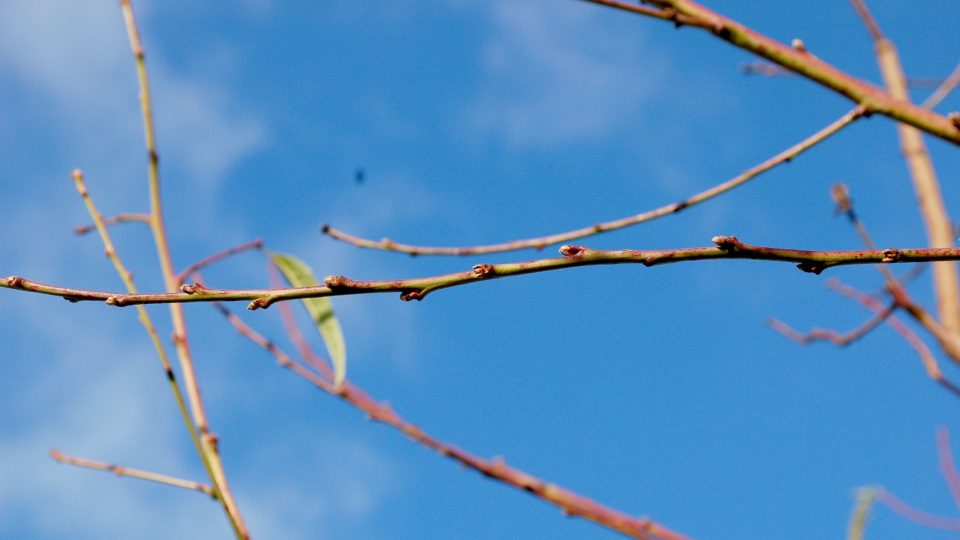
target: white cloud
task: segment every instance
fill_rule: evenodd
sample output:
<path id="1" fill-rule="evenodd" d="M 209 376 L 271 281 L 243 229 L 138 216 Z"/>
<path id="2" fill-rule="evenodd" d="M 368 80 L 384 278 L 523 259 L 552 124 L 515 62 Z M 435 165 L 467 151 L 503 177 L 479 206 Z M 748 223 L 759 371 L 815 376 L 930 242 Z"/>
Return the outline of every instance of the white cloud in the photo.
<path id="1" fill-rule="evenodd" d="M 62 0 L 45 0 L 41 2 L 8 2 L 0 5 L 0 74 L 38 94 L 35 102 L 28 105 L 39 111 L 53 108 L 50 130 L 56 133 L 60 144 L 71 148 L 71 155 L 82 156 L 84 163 L 110 169 L 116 186 L 130 186 L 129 175 L 132 169 L 141 179 L 145 166 L 136 77 L 120 10 L 115 2 Z M 242 112 L 233 92 L 218 82 L 182 75 L 163 61 L 163 55 L 153 50 L 149 22 L 151 11 L 149 3 L 137 2 L 136 10 L 145 45 L 154 103 L 161 156 L 178 156 L 177 165 L 188 178 L 194 196 L 205 202 L 212 201 L 221 180 L 235 163 L 264 144 L 267 129 L 256 119 Z M 101 189 L 104 195 L 118 196 L 122 189 Z M 138 201 L 142 200 L 142 181 L 135 190 Z M 63 163 L 66 172 L 77 163 Z"/>
<path id="2" fill-rule="evenodd" d="M 641 54 L 642 37 L 638 26 L 626 27 L 606 25 L 599 10 L 574 3 L 552 3 L 548 6 L 508 1 L 490 3 L 494 28 L 483 57 L 486 73 L 481 92 L 470 113 L 472 123 L 477 129 L 502 135 L 513 145 L 521 147 L 545 147 L 607 137 L 637 117 L 637 113 L 650 101 L 655 90 L 657 74 L 664 69 L 659 63 Z"/>

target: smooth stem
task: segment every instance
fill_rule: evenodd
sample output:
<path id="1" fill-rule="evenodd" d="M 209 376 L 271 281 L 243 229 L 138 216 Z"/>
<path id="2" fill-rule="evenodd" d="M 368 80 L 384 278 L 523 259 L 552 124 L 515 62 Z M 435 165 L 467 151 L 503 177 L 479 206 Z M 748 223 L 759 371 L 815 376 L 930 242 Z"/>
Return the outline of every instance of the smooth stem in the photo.
<path id="1" fill-rule="evenodd" d="M 136 66 L 140 89 L 140 100 L 146 148 L 149 156 L 148 173 L 150 204 L 150 224 L 167 292 L 174 292 L 177 288 L 177 277 L 172 263 L 167 233 L 164 224 L 160 192 L 159 165 L 148 78 L 144 54 L 130 0 L 121 0 L 121 5 Z M 245 539 L 250 536 L 227 483 L 215 436 L 210 431 L 188 343 L 186 326 L 182 306 L 171 303 L 170 310 L 174 334 L 174 342 L 195 424 L 200 434 L 202 451 L 208 463 L 212 482 L 237 537 Z"/>

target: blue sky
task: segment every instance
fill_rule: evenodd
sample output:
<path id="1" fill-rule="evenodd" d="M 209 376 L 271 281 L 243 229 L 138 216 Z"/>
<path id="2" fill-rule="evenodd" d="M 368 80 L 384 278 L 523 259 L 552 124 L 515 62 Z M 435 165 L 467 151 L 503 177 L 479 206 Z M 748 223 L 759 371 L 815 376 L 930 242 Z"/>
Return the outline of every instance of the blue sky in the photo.
<path id="1" fill-rule="evenodd" d="M 319 276 L 339 273 L 358 279 L 409 277 L 463 270 L 476 263 L 528 260 L 556 250 L 462 258 L 417 258 L 355 249 L 320 235 L 324 223 L 364 236 L 435 245 L 490 243 L 572 229 L 671 203 L 719 182 L 808 136 L 852 107 L 843 99 L 802 79 L 743 77 L 738 67 L 753 58 L 702 33 L 571 1 L 325 2 L 312 7 L 270 0 L 199 4 L 182 1 L 136 3 L 153 84 L 168 223 L 177 267 L 254 237 L 307 261 Z M 824 288 L 830 276 L 872 292 L 882 284 L 872 268 L 840 268 L 815 277 L 777 264 L 717 261 L 645 269 L 631 266 L 573 269 L 441 291 L 418 303 L 402 303 L 393 295 L 339 298 L 334 301 L 347 340 L 350 379 L 435 436 L 484 457 L 503 456 L 508 463 L 634 515 L 646 515 L 697 538 L 835 538 L 844 535 L 855 488 L 878 482 L 914 505 L 945 516 L 958 514 L 938 468 L 933 434 L 940 425 L 959 431 L 955 399 L 929 381 L 911 347 L 885 326 L 849 348 L 799 347 L 766 327 L 772 316 L 804 329 L 815 325 L 850 330 L 870 314 Z M 0 384 L 0 538 L 230 537 L 219 507 L 194 493 L 56 464 L 47 457 L 48 449 L 200 480 L 204 477 L 135 312 L 0 290 L 4 374 Z M 240 506 L 257 538 L 612 538 L 613 532 L 562 516 L 556 508 L 441 459 L 278 368 L 267 354 L 239 336 L 208 306 L 190 305 L 187 314 L 205 399 Z M 82 288 L 118 290 L 121 286 L 95 237 L 74 237 L 71 228 L 88 220 L 68 173 L 82 167 L 94 199 L 105 214 L 147 210 L 145 167 L 133 66 L 116 2 L 10 0 L 0 4 L 0 211 L 0 273 Z M 855 233 L 833 213 L 827 189 L 837 180 L 849 183 L 861 216 L 881 246 L 922 246 L 924 233 L 891 121 L 879 117 L 860 122 L 804 156 L 731 194 L 671 217 L 581 242 L 597 249 L 707 246 L 712 235 L 735 234 L 746 242 L 816 249 L 859 248 Z M 736 1 L 709 5 L 781 41 L 802 38 L 811 52 L 864 79 L 878 80 L 871 44 L 847 2 L 817 2 L 786 9 L 768 2 Z M 912 77 L 943 77 L 957 63 L 956 2 L 871 3 Z M 161 288 L 147 230 L 134 224 L 112 229 L 119 250 L 144 291 Z M 249 253 L 210 269 L 206 279 L 215 287 L 263 287 L 267 280 L 263 258 Z M 920 528 L 880 508 L 869 526 L 869 538 L 945 538 L 949 534 Z M 949 209 L 960 207 L 957 148 L 929 140 Z M 291 350 L 275 310 L 249 313 L 235 305 L 246 321 Z M 931 305 L 929 271 L 910 288 L 916 299 Z M 170 335 L 165 309 L 151 308 L 163 336 Z M 938 111 L 960 109 L 960 96 L 951 96 Z M 942 357 L 947 376 L 960 376 Z"/>

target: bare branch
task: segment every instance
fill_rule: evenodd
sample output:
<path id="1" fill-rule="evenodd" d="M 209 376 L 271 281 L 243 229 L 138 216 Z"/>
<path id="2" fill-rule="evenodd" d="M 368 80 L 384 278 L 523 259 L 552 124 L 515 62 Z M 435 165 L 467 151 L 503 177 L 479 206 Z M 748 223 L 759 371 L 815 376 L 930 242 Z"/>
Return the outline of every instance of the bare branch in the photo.
<path id="1" fill-rule="evenodd" d="M 648 1 L 663 10 L 653 13 L 633 9 L 631 4 L 598 0 L 583 0 L 585 1 L 660 19 L 669 19 L 679 26 L 687 25 L 704 29 L 725 41 L 784 67 L 828 88 L 867 108 L 868 112 L 881 114 L 913 126 L 955 144 L 960 144 L 960 129 L 945 117 L 893 96 L 870 84 L 855 78 L 818 58 L 802 48 L 796 49 L 779 42 L 689 0 L 652 0 Z"/>
<path id="2" fill-rule="evenodd" d="M 421 300 L 432 291 L 499 278 L 584 266 L 619 264 L 640 264 L 647 266 L 693 261 L 727 259 L 746 259 L 796 263 L 801 271 L 818 274 L 830 267 L 861 264 L 923 262 L 949 260 L 960 260 L 960 249 L 915 248 L 867 250 L 815 251 L 745 244 L 733 236 L 718 236 L 713 238 L 716 247 L 707 247 L 649 250 L 595 250 L 581 246 L 561 246 L 562 257 L 511 263 L 475 265 L 468 271 L 421 278 L 365 281 L 354 280 L 341 275 L 326 277 L 324 286 L 278 289 L 210 289 L 198 284 L 184 284 L 179 293 L 128 294 L 67 288 L 38 282 L 15 276 L 0 278 L 0 287 L 63 297 L 70 301 L 101 301 L 117 307 L 144 304 L 250 300 L 249 310 L 267 308 L 274 302 L 308 298 L 363 294 L 399 292 L 402 300 Z M 914 305 L 906 305 L 907 311 L 921 309 Z"/>
<path id="3" fill-rule="evenodd" d="M 387 238 L 377 241 L 362 238 L 338 230 L 326 225 L 321 229 L 325 234 L 359 247 L 406 253 L 413 255 L 465 255 L 495 253 L 532 248 L 540 250 L 548 246 L 627 227 L 679 212 L 727 192 L 747 182 L 772 168 L 789 161 L 838 132 L 865 114 L 864 107 L 857 107 L 810 136 L 778 154 L 724 182 L 683 200 L 638 214 L 566 232 L 540 237 L 518 240 L 497 244 L 468 247 L 428 247 L 396 243 Z"/>
<path id="4" fill-rule="evenodd" d="M 937 175 L 925 143 L 919 130 L 901 122 L 897 127 L 901 148 L 911 176 L 931 247 L 948 248 L 954 245 L 953 227 L 944 203 Z M 906 80 L 896 47 L 893 42 L 885 37 L 863 0 L 850 0 L 873 38 L 878 63 L 890 95 L 904 101 L 910 101 Z M 940 321 L 950 332 L 960 334 L 960 286 L 955 262 L 942 262 L 933 265 L 934 283 Z"/>
<path id="5" fill-rule="evenodd" d="M 264 245 L 260 239 L 255 240 L 235 246 L 231 248 L 218 252 L 192 264 L 176 276 L 176 281 L 178 285 L 182 285 L 187 278 L 192 274 L 226 258 L 252 249 L 260 249 Z"/>
<path id="6" fill-rule="evenodd" d="M 137 213 L 121 213 L 111 217 L 103 219 L 103 225 L 108 226 L 114 225 L 119 223 L 138 222 L 149 224 L 150 222 L 150 218 L 149 214 Z M 75 227 L 73 230 L 76 235 L 84 235 L 96 229 L 96 224 L 90 224 Z"/>
<path id="7" fill-rule="evenodd" d="M 213 306 L 230 321 L 239 333 L 270 352 L 281 366 L 291 371 L 325 392 L 339 398 L 366 414 L 369 419 L 392 427 L 406 436 L 443 456 L 448 457 L 490 478 L 527 492 L 559 507 L 565 515 L 584 518 L 634 538 L 647 539 L 681 540 L 687 537 L 670 530 L 647 518 L 637 518 L 606 507 L 590 499 L 540 479 L 508 465 L 502 459 L 486 460 L 477 457 L 457 447 L 433 438 L 417 426 L 405 420 L 388 405 L 375 400 L 350 381 L 345 381 L 337 387 L 325 377 L 296 362 L 272 342 L 245 323 L 218 302 Z"/>
<path id="8" fill-rule="evenodd" d="M 197 491 L 217 500 L 217 494 L 210 486 L 193 481 L 171 476 L 127 467 L 123 467 L 113 464 L 65 455 L 55 449 L 50 451 L 50 457 L 59 462 L 65 463 L 79 467 L 105 471 L 113 473 L 118 476 L 124 476 L 141 479 L 189 490 Z"/>
<path id="9" fill-rule="evenodd" d="M 831 329 L 814 328 L 804 335 L 788 325 L 776 319 L 768 319 L 768 324 L 786 337 L 802 345 L 806 345 L 818 341 L 828 341 L 839 347 L 844 347 L 860 339 L 885 321 L 896 309 L 897 305 L 893 303 L 850 332 L 843 334 Z"/>
<path id="10" fill-rule="evenodd" d="M 936 436 L 939 461 L 941 472 L 947 484 L 953 498 L 959 509 L 960 507 L 960 476 L 955 466 L 950 445 L 950 434 L 947 428 L 943 427 L 937 430 Z"/>
<path id="11" fill-rule="evenodd" d="M 130 0 L 119 0 L 132 53 L 134 57 L 140 91 L 139 96 L 145 143 L 148 159 L 147 175 L 150 204 L 150 225 L 166 290 L 171 293 L 178 288 L 166 229 L 160 192 L 159 159 L 157 149 L 149 82 L 143 46 Z M 230 490 L 220 455 L 216 436 L 211 432 L 201 395 L 189 346 L 188 335 L 182 306 L 176 303 L 169 305 L 175 346 L 194 423 L 200 436 L 201 447 L 200 456 L 236 537 L 240 539 L 249 539 L 250 535 Z"/>
<path id="12" fill-rule="evenodd" d="M 932 109 L 938 105 L 954 90 L 960 85 L 960 62 L 951 73 L 921 105 L 923 108 Z"/>
<path id="13" fill-rule="evenodd" d="M 935 515 L 916 508 L 908 504 L 895 496 L 886 489 L 879 487 L 877 494 L 877 500 L 882 503 L 895 513 L 917 524 L 930 528 L 951 531 L 960 531 L 960 519 L 950 518 Z"/>
<path id="14" fill-rule="evenodd" d="M 943 375 L 933 354 L 927 346 L 912 329 L 908 327 L 894 315 L 890 315 L 884 320 L 907 341 L 919 355 L 929 377 L 955 395 L 960 397 L 960 387 L 948 379 Z M 842 283 L 835 279 L 829 279 L 827 285 L 842 295 L 855 299 L 863 305 L 877 313 L 879 313 L 885 309 L 881 303 L 869 295 Z M 921 310 L 914 304 L 910 303 L 900 288 L 900 295 L 895 295 L 896 305 L 903 307 L 909 312 L 911 308 Z"/>

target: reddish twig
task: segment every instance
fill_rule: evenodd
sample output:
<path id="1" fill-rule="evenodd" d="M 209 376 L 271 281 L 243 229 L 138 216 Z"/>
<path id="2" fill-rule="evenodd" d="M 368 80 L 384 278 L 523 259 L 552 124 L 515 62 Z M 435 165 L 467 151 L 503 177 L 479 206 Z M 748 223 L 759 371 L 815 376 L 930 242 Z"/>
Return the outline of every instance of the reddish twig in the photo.
<path id="1" fill-rule="evenodd" d="M 931 109 L 937 106 L 945 98 L 960 85 L 960 64 L 958 64 L 947 78 L 942 81 L 936 89 L 921 105 L 923 108 Z"/>
<path id="2" fill-rule="evenodd" d="M 943 427 L 938 430 L 936 435 L 939 465 L 950 492 L 959 509 L 960 507 L 960 476 L 955 466 L 949 440 L 950 437 L 948 428 Z"/>
<path id="3" fill-rule="evenodd" d="M 183 284 L 186 279 L 192 274 L 214 263 L 234 255 L 253 249 L 260 249 L 263 244 L 259 238 L 255 240 L 218 252 L 196 262 L 189 266 L 176 276 L 176 282 L 178 286 Z"/>
<path id="4" fill-rule="evenodd" d="M 332 384 L 334 380 L 334 374 L 327 360 L 315 353 L 297 326 L 292 307 L 287 303 L 280 303 L 278 307 L 286 332 L 306 363 Z M 282 284 L 278 269 L 272 261 L 268 261 L 268 277 L 271 287 L 278 288 Z"/>
<path id="5" fill-rule="evenodd" d="M 647 518 L 637 518 L 606 507 L 590 499 L 549 483 L 510 466 L 500 459 L 484 460 L 456 447 L 431 437 L 420 428 L 402 418 L 388 405 L 375 400 L 350 381 L 345 381 L 336 387 L 327 378 L 296 362 L 273 342 L 257 332 L 218 302 L 213 306 L 229 320 L 239 333 L 271 353 L 280 365 L 305 379 L 324 392 L 337 397 L 366 414 L 369 419 L 392 427 L 413 440 L 488 477 L 528 492 L 561 508 L 565 515 L 584 518 L 634 538 L 649 539 L 679 540 L 687 538 Z"/>
<path id="6" fill-rule="evenodd" d="M 800 344 L 805 345 L 818 341 L 828 341 L 839 347 L 844 347 L 860 339 L 885 321 L 896 309 L 897 305 L 893 303 L 850 332 L 843 334 L 831 329 L 815 328 L 804 334 L 797 331 L 783 322 L 773 318 L 768 319 L 768 324 L 775 330 L 792 340 Z"/>
<path id="7" fill-rule="evenodd" d="M 932 352 L 913 330 L 908 327 L 894 315 L 890 315 L 884 320 L 910 344 L 919 355 L 929 377 L 955 395 L 960 397 L 960 388 L 944 376 Z M 840 294 L 855 300 L 876 313 L 880 313 L 886 309 L 884 305 L 869 295 L 854 288 L 846 285 L 835 279 L 828 279 L 827 285 Z M 897 306 L 904 307 L 909 313 L 910 305 L 904 305 L 904 299 L 896 299 Z"/>
<path id="8" fill-rule="evenodd" d="M 895 513 L 913 522 L 926 527 L 950 531 L 960 531 L 960 519 L 938 516 L 913 507 L 895 496 L 883 487 L 878 487 L 877 500 L 882 503 Z"/>
<path id="9" fill-rule="evenodd" d="M 865 114 L 864 107 L 857 107 L 810 136 L 772 157 L 744 171 L 732 178 L 683 200 L 630 216 L 556 234 L 495 244 L 467 247 L 428 247 L 398 243 L 386 238 L 376 241 L 355 236 L 326 225 L 321 229 L 326 235 L 359 247 L 399 252 L 414 255 L 470 255 L 502 252 L 533 248 L 539 250 L 547 246 L 566 242 L 635 225 L 677 213 L 727 192 L 745 183 L 779 165 L 790 161 L 805 151 L 822 142 Z"/>
<path id="10" fill-rule="evenodd" d="M 110 226 L 120 223 L 133 222 L 138 222 L 150 224 L 151 219 L 149 214 L 137 213 L 121 213 L 111 217 L 103 219 L 103 226 Z M 96 224 L 90 224 L 86 225 L 78 226 L 73 229 L 75 234 L 79 235 L 83 235 L 96 230 Z"/>

